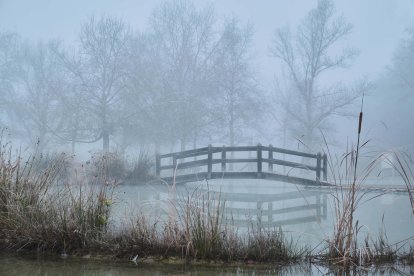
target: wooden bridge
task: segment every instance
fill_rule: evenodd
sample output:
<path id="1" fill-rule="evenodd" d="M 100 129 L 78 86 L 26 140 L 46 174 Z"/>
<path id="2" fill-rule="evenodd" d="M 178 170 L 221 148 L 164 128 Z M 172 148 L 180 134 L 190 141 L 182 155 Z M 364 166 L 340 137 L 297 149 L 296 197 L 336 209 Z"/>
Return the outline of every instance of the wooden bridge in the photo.
<path id="1" fill-rule="evenodd" d="M 213 179 L 263 179 L 272 180 L 302 185 L 319 186 L 333 186 L 327 182 L 327 155 L 319 153 L 314 154 L 285 149 L 274 147 L 271 145 L 265 146 L 259 144 L 256 146 L 216 147 L 211 146 L 179 152 L 165 154 L 156 156 L 156 173 L 160 178 L 169 183 L 182 183 Z M 249 171 L 233 168 L 236 164 L 248 167 Z M 300 158 L 301 160 L 289 161 L 293 157 Z M 299 175 L 292 172 L 301 171 Z M 244 154 L 244 156 L 236 156 L 236 155 Z M 279 170 L 273 169 L 278 166 Z"/>

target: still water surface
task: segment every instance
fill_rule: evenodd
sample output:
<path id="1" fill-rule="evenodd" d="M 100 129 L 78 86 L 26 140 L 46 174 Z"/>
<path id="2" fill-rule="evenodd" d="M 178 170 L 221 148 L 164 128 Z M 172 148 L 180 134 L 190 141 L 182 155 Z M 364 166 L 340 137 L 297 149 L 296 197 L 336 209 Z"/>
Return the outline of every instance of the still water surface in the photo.
<path id="1" fill-rule="evenodd" d="M 178 186 L 174 188 L 166 185 L 120 185 L 115 191 L 114 198 L 113 223 L 127 225 L 137 213 L 143 213 L 150 217 L 160 219 L 169 219 L 171 205 L 178 204 L 189 196 L 195 198 L 201 194 L 193 191 L 214 191 L 220 193 L 220 199 L 225 201 L 226 215 L 232 216 L 232 222 L 238 227 L 241 234 L 253 223 L 259 222 L 267 228 L 281 228 L 288 235 L 294 238 L 300 246 L 308 246 L 313 248 L 332 235 L 334 223 L 333 191 L 319 189 L 308 189 L 290 184 L 264 181 L 230 180 L 232 181 L 211 181 L 207 184 L 202 182 Z M 190 266 L 163 264 L 136 264 L 131 261 L 100 261 L 70 257 L 66 259 L 49 257 L 4 255 L 0 256 L 0 275 L 361 275 L 414 275 L 414 267 L 404 266 L 371 267 L 368 272 L 364 270 L 349 274 L 335 269 L 306 264 L 291 266 L 228 266 Z M 357 210 L 356 218 L 361 226 L 361 241 L 366 234 L 374 238 L 381 232 L 386 233 L 389 243 L 395 243 L 408 239 L 413 245 L 414 227 L 414 218 L 411 212 L 409 200 L 406 193 L 385 193 L 377 191 L 367 193 Z"/>
<path id="2" fill-rule="evenodd" d="M 214 266 L 158 264 L 143 264 L 124 261 L 110 261 L 88 260 L 70 257 L 66 259 L 56 258 L 47 258 L 35 256 L 24 256 L 0 255 L 0 275 L 20 276 L 31 275 L 35 276 L 54 275 L 73 275 L 96 276 L 100 275 L 107 276 L 130 275 L 195 275 L 199 276 L 216 275 L 283 275 L 287 276 L 302 275 L 406 275 L 413 275 L 414 271 L 414 267 L 402 266 L 385 266 L 355 271 L 354 273 L 345 272 L 337 268 L 330 268 L 308 264 L 291 266 L 279 266 L 275 265 L 259 266 L 250 266 L 246 265 L 240 266 L 216 265 Z"/>
<path id="3" fill-rule="evenodd" d="M 121 185 L 115 194 L 114 216 L 115 224 L 122 221 L 129 221 L 137 213 L 142 212 L 151 217 L 156 216 L 161 219 L 167 219 L 167 214 L 171 214 L 172 205 L 180 205 L 190 197 L 193 201 L 203 195 L 207 198 L 206 194 L 199 191 L 217 191 L 213 197 L 225 202 L 226 215 L 231 218 L 231 222 L 239 229 L 239 233 L 246 232 L 248 227 L 259 222 L 264 227 L 270 229 L 281 228 L 283 232 L 294 237 L 300 245 L 312 247 L 316 246 L 331 236 L 333 231 L 335 219 L 334 196 L 338 196 L 337 192 L 332 190 L 315 188 L 311 189 L 296 185 L 264 180 L 213 180 L 207 184 L 202 182 L 183 185 L 178 186 L 174 189 L 166 185 Z M 361 227 L 360 236 L 361 241 L 367 236 L 375 238 L 380 234 L 386 235 L 389 243 L 393 244 L 407 239 L 413 242 L 414 234 L 414 220 L 407 192 L 387 192 L 381 191 L 361 191 L 364 195 L 356 210 L 356 219 Z"/>

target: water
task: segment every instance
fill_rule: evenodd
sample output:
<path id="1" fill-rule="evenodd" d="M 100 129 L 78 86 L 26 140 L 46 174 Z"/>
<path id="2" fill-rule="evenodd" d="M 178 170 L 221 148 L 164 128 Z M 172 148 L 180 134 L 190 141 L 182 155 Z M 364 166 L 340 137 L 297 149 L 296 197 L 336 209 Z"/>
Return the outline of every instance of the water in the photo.
<path id="1" fill-rule="evenodd" d="M 130 220 L 136 213 L 143 212 L 161 219 L 166 219 L 172 202 L 179 203 L 189 196 L 196 198 L 194 191 L 198 191 L 197 195 L 200 195 L 200 191 L 216 191 L 216 199 L 220 194 L 220 199 L 225 201 L 227 215 L 232 218 L 231 223 L 238 227 L 241 233 L 253 224 L 261 223 L 265 228 L 281 228 L 286 234 L 291 235 L 302 245 L 314 247 L 332 235 L 335 219 L 333 191 L 325 189 L 311 188 L 263 180 L 213 180 L 207 184 L 202 182 L 180 185 L 173 189 L 165 185 L 124 185 L 119 187 L 115 197 L 117 202 L 114 206 L 114 216 L 117 221 Z M 358 206 L 355 217 L 361 227 L 360 236 L 361 241 L 367 236 L 375 239 L 380 234 L 385 235 L 391 244 L 414 238 L 414 219 L 407 193 L 402 192 L 394 193 L 385 193 L 380 191 L 366 193 Z"/>
<path id="2" fill-rule="evenodd" d="M 172 202 L 178 202 L 189 195 L 195 195 L 194 191 L 218 191 L 226 203 L 226 210 L 236 217 L 233 221 L 239 229 L 240 234 L 247 230 L 246 221 L 260 222 L 270 228 L 282 228 L 286 235 L 291 235 L 299 244 L 313 248 L 332 235 L 335 216 L 334 213 L 332 191 L 321 189 L 309 189 L 299 186 L 261 180 L 257 181 L 245 180 L 229 180 L 223 181 L 215 180 L 208 183 L 194 183 L 178 186 L 174 189 L 166 185 L 121 185 L 115 190 L 113 216 L 114 224 L 131 222 L 136 214 L 142 212 L 152 218 L 167 219 Z M 125 260 L 94 260 L 71 257 L 67 258 L 12 255 L 1 254 L 0 259 L 0 275 L 339 275 L 357 275 L 362 272 L 366 275 L 414 275 L 414 266 L 392 266 L 372 267 L 349 274 L 337 269 L 307 264 L 291 266 L 268 265 L 258 266 L 240 265 L 236 266 L 222 265 L 207 266 L 195 265 L 178 265 L 155 263 L 151 264 L 137 263 Z M 361 226 L 361 241 L 366 234 L 374 238 L 382 231 L 386 233 L 389 243 L 395 243 L 411 238 L 410 244 L 413 244 L 414 222 L 407 193 L 394 193 L 368 192 L 356 212 L 356 218 Z"/>
<path id="3" fill-rule="evenodd" d="M 270 265 L 264 266 L 255 266 L 241 265 L 237 266 L 221 265 L 182 265 L 162 264 L 158 263 L 154 264 L 136 264 L 130 261 L 98 260 L 89 260 L 70 257 L 66 259 L 36 256 L 31 255 L 27 256 L 19 256 L 2 254 L 0 257 L 0 275 L 17 276 L 32 275 L 30 276 L 45 275 L 84 275 L 92 276 L 144 275 L 196 275 L 200 276 L 209 275 L 282 275 L 290 276 L 297 275 L 359 275 L 363 272 L 363 275 L 414 275 L 414 267 L 404 266 L 385 266 L 358 270 L 351 274 L 336 268 L 330 268 L 314 265 L 307 264 L 291 266 Z"/>

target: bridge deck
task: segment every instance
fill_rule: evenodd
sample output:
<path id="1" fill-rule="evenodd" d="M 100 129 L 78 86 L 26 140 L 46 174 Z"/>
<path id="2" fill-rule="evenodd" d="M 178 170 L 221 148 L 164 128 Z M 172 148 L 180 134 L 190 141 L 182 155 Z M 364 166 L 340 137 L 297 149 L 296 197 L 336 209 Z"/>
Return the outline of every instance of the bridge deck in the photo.
<path id="1" fill-rule="evenodd" d="M 261 172 L 259 176 L 257 172 L 211 172 L 209 177 L 209 172 L 201 172 L 197 173 L 187 174 L 182 175 L 163 177 L 162 179 L 168 183 L 173 183 L 180 184 L 189 182 L 193 182 L 205 180 L 222 179 L 260 179 L 271 180 L 290 183 L 295 184 L 309 186 L 333 186 L 333 184 L 323 181 L 309 179 L 267 172 Z"/>

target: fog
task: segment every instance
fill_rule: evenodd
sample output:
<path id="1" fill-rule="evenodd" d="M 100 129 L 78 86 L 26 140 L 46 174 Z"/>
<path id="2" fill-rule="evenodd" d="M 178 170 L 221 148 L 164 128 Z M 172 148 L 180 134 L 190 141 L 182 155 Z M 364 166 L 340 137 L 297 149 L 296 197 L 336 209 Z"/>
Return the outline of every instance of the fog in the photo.
<path id="1" fill-rule="evenodd" d="M 355 141 L 358 111 L 364 94 L 364 138 L 373 140 L 372 144 L 383 150 L 398 149 L 413 152 L 412 103 L 413 43 L 414 1 L 321 1 L 318 9 L 318 1 L 276 1 L 259 3 L 251 1 L 87 1 L 58 2 L 54 1 L 4 1 L 0 3 L 1 127 L 7 129 L 8 136 L 19 144 L 32 147 L 38 141 L 42 151 L 65 151 L 86 157 L 86 151 L 116 151 L 122 153 L 145 149 L 151 152 L 188 149 L 209 144 L 224 145 L 270 144 L 315 152 L 325 146 L 322 133 L 333 149 L 343 151 L 347 141 Z M 320 42 L 327 43 L 319 54 L 312 47 Z"/>
<path id="2" fill-rule="evenodd" d="M 414 161 L 414 0 L 325 0 L 259 1 L 237 0 L 208 1 L 194 0 L 124 0 L 58 1 L 0 0 L 0 167 L 2 204 L 22 212 L 47 212 L 42 209 L 20 208 L 21 195 L 28 195 L 40 207 L 49 196 L 51 209 L 64 212 L 55 219 L 79 217 L 65 212 L 79 212 L 81 219 L 88 207 L 100 209 L 90 220 L 92 230 L 111 235 L 145 223 L 153 225 L 152 231 L 168 232 L 181 224 L 187 236 L 197 219 L 221 224 L 216 226 L 247 236 L 256 231 L 282 229 L 292 240 L 318 250 L 317 255 L 330 249 L 334 253 L 346 243 L 348 253 L 338 253 L 335 258 L 370 251 L 356 248 L 358 244 L 371 238 L 376 251 L 383 252 L 383 241 L 396 250 L 413 250 L 414 208 L 413 183 Z M 178 233 L 180 244 L 187 244 L 187 252 L 195 252 L 190 234 L 184 242 Z M 53 242 L 53 252 L 60 250 L 66 259 L 66 241 L 64 237 L 61 249 Z M 26 223 L 22 229 L 50 229 Z M 141 254 L 131 250 L 130 258 L 135 262 Z M 78 236 L 78 223 L 74 220 L 74 231 L 63 229 Z M 66 200 L 54 200 L 53 193 Z M 400 263 L 402 256 L 391 260 Z M 224 232 L 223 239 L 233 236 Z M 131 235 L 120 240 L 132 240 Z M 10 233 L 21 233 L 10 228 Z"/>

